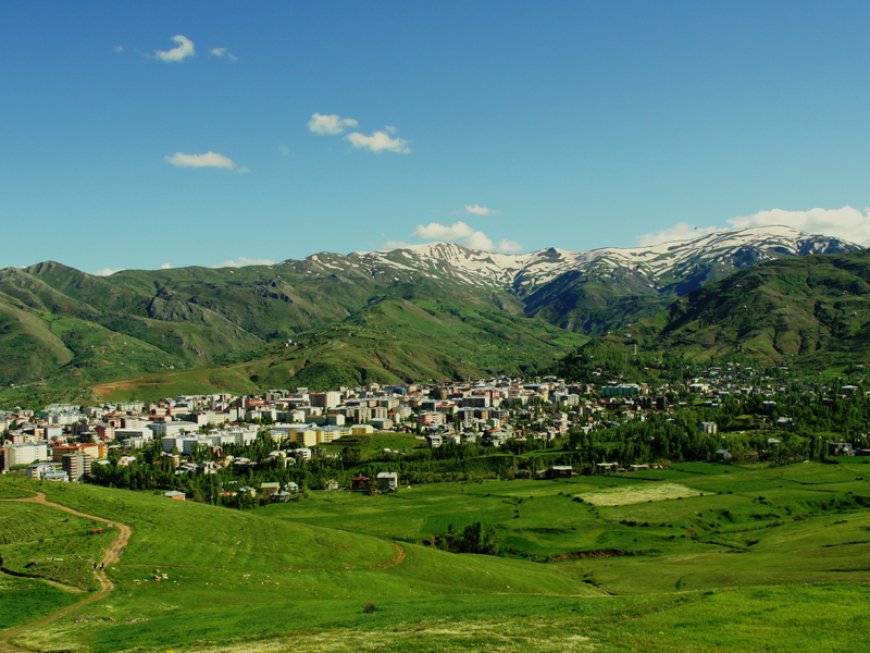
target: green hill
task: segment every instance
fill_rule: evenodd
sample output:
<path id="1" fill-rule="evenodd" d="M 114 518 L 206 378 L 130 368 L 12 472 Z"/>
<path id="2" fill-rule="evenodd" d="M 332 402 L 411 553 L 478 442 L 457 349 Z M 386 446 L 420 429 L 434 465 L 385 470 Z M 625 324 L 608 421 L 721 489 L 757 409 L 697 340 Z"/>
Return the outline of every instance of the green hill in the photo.
<path id="1" fill-rule="evenodd" d="M 77 484 L 59 485 L 0 476 L 0 499 L 15 499 L 39 489 L 49 500 L 132 529 L 132 535 L 120 558 L 106 570 L 115 588 L 102 597 L 92 591 L 92 560 L 113 541 L 117 528 L 44 505 L 0 502 L 0 557 L 5 568 L 26 573 L 28 578 L 0 573 L 0 609 L 6 626 L 18 625 L 11 642 L 28 650 L 115 651 L 352 651 L 367 650 L 448 651 L 745 651 L 767 642 L 780 651 L 848 651 L 870 635 L 863 613 L 868 599 L 867 491 L 863 461 L 842 459 L 836 466 L 811 463 L 757 470 L 704 463 L 677 464 L 670 470 L 546 481 L 525 480 L 419 486 L 388 496 L 314 492 L 306 500 L 244 512 L 126 491 Z M 452 525 L 460 528 L 477 520 L 496 529 L 507 557 L 448 553 L 423 544 Z"/>
<path id="2" fill-rule="evenodd" d="M 864 250 L 858 253 L 786 259 L 770 262 L 745 270 L 719 282 L 695 291 L 673 305 L 660 336 L 669 347 L 681 350 L 686 357 L 698 360 L 714 359 L 737 354 L 765 363 L 796 362 L 816 367 L 867 362 L 870 355 L 870 251 Z"/>
<path id="3" fill-rule="evenodd" d="M 585 343 L 589 334 L 626 333 L 676 356 L 701 362 L 737 355 L 762 363 L 799 362 L 816 368 L 865 361 L 869 350 L 867 252 L 785 258 L 746 268 L 735 275 L 697 289 L 665 309 L 673 295 L 720 276 L 737 265 L 687 259 L 679 275 L 660 280 L 664 287 L 653 285 L 645 266 L 624 267 L 610 259 L 587 269 L 564 272 L 535 284 L 519 274 L 513 286 L 506 284 L 490 258 L 454 247 L 447 248 L 458 264 L 401 250 L 381 256 L 319 254 L 300 261 L 232 269 L 188 268 L 173 270 L 121 272 L 98 278 L 53 262 L 0 272 L 0 402 L 33 404 L 59 399 L 91 400 L 94 385 L 101 397 L 130 396 L 136 390 L 151 398 L 159 391 L 253 390 L 265 387 L 304 385 L 321 388 L 371 381 L 440 380 L 539 371 Z M 537 258 L 535 265 L 569 265 L 559 254 L 554 261 Z"/>

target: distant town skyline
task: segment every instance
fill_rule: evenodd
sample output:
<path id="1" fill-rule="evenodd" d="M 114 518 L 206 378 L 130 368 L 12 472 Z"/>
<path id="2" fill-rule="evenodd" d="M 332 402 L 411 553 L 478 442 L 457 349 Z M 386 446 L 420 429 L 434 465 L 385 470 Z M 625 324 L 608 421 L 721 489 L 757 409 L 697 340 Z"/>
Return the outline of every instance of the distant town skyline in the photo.
<path id="1" fill-rule="evenodd" d="M 0 134 L 0 222 L 5 227 L 0 268 L 54 259 L 98 275 L 121 269 L 269 263 L 323 251 L 347 253 L 443 240 L 497 252 L 522 252 L 553 246 L 575 251 L 678 240 L 722 229 L 781 224 L 870 246 L 870 123 L 866 120 L 868 58 L 864 37 L 870 6 L 860 2 L 817 3 L 567 2 L 261 2 L 54 3 L 43 0 L 10 0 L 0 5 L 0 51 L 4 59 L 5 127 Z"/>

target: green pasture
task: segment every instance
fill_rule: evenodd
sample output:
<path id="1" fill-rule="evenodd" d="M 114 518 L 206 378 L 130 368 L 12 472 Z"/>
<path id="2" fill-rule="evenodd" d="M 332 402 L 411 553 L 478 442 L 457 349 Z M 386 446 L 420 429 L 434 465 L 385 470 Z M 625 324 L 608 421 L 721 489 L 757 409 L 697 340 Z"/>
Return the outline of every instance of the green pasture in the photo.
<path id="1" fill-rule="evenodd" d="M 854 459 L 831 465 L 812 463 L 753 469 L 711 464 L 685 464 L 666 470 L 564 479 L 428 484 L 381 496 L 336 492 L 310 492 L 307 500 L 244 511 L 166 500 L 163 496 L 82 485 L 59 485 L 0 477 L 0 495 L 40 489 L 53 501 L 131 526 L 134 534 L 118 562 L 107 571 L 117 586 L 108 598 L 16 639 L 16 643 L 38 650 L 134 651 L 375 651 L 393 647 L 408 651 L 628 651 L 850 651 L 870 634 L 863 612 L 870 595 L 870 487 L 863 479 L 864 462 Z M 0 502 L 0 520 L 16 528 L 14 547 L 28 542 L 18 560 L 33 559 L 40 541 L 92 523 L 42 506 Z M 478 521 L 497 530 L 503 553 L 501 557 L 447 553 L 430 545 L 431 536 Z M 13 590 L 32 603 L 35 615 L 56 597 L 68 602 L 68 594 L 36 582 L 4 577 L 0 605 L 11 605 Z M 615 504 L 597 505 L 583 498 L 603 494 L 621 497 Z M 367 441 L 373 453 L 384 443 L 377 435 Z"/>
<path id="2" fill-rule="evenodd" d="M 3 569 L 19 574 L 52 580 L 84 590 L 97 588 L 93 569 L 114 536 L 113 532 L 104 528 L 104 524 L 70 515 L 47 506 L 35 504 L 12 502 L 0 504 L 0 557 Z"/>

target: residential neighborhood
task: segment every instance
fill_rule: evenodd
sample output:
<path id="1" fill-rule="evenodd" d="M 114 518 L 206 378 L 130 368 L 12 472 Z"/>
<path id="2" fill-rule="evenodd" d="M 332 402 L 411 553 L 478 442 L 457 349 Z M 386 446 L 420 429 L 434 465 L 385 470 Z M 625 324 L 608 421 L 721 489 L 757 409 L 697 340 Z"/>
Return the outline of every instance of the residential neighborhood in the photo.
<path id="1" fill-rule="evenodd" d="M 705 437 L 706 459 L 728 462 L 739 460 L 795 460 L 797 456 L 870 454 L 866 433 L 855 433 L 852 441 L 825 440 L 800 451 L 782 439 L 801 432 L 800 408 L 793 404 L 788 370 L 769 373 L 735 365 L 711 368 L 686 383 L 652 385 L 608 377 L 602 371 L 599 383 L 571 383 L 557 377 L 527 379 L 502 377 L 470 382 L 343 387 L 328 391 L 310 391 L 304 387 L 241 396 L 226 394 L 180 396 L 153 402 L 126 402 L 89 406 L 54 404 L 38 409 L 21 408 L 0 413 L 3 445 L 0 449 L 0 470 L 47 481 L 74 482 L 122 474 L 149 464 L 174 477 L 216 476 L 220 471 L 251 482 L 225 481 L 211 493 L 224 499 L 244 497 L 274 502 L 288 501 L 306 487 L 394 493 L 413 479 L 399 477 L 408 452 L 384 447 L 368 459 L 370 466 L 356 474 L 344 473 L 363 462 L 354 451 L 376 434 L 405 434 L 403 442 L 442 458 L 462 446 L 518 452 L 559 446 L 587 453 L 553 458 L 546 466 L 498 470 L 498 476 L 532 474 L 551 479 L 573 474 L 640 470 L 667 463 L 677 452 L 663 456 L 662 451 L 612 439 L 660 419 L 668 426 L 691 417 L 687 429 Z M 829 406 L 863 397 L 860 387 L 845 384 L 838 388 L 826 384 L 803 390 L 802 397 L 814 396 L 820 406 Z M 182 482 L 164 481 L 148 483 L 167 487 L 166 497 L 183 500 Z M 738 435 L 755 432 L 768 434 L 754 449 Z M 317 481 L 299 470 L 319 465 Z"/>

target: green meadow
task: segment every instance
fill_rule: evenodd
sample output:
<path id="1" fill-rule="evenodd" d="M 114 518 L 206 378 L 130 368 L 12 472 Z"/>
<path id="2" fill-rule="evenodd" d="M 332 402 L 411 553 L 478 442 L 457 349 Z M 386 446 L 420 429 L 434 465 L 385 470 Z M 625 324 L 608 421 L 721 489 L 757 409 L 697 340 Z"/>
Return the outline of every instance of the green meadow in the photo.
<path id="1" fill-rule="evenodd" d="M 300 501 L 244 511 L 167 500 L 160 496 L 84 485 L 43 484 L 7 477 L 0 478 L 0 495 L 11 498 L 39 489 L 51 501 L 131 526 L 133 534 L 120 559 L 107 570 L 116 590 L 100 600 L 12 638 L 13 644 L 30 650 L 133 651 L 467 651 L 471 650 L 576 651 L 853 651 L 870 638 L 864 611 L 870 597 L 870 489 L 864 477 L 870 466 L 858 457 L 827 465 L 812 463 L 753 470 L 698 462 L 639 473 L 554 480 L 519 480 L 401 486 L 397 494 L 377 496 L 339 492 L 311 492 Z M 0 555 L 20 566 L 49 557 L 67 557 L 62 541 L 88 559 L 111 540 L 112 532 L 88 535 L 93 522 L 42 506 L 2 501 Z M 25 568 L 37 578 L 0 577 L 3 626 L 21 624 L 77 600 L 79 596 L 37 580 L 41 577 L 89 589 L 76 575 L 38 564 Z M 500 556 L 450 553 L 433 546 L 434 537 L 478 522 L 496 532 Z"/>

